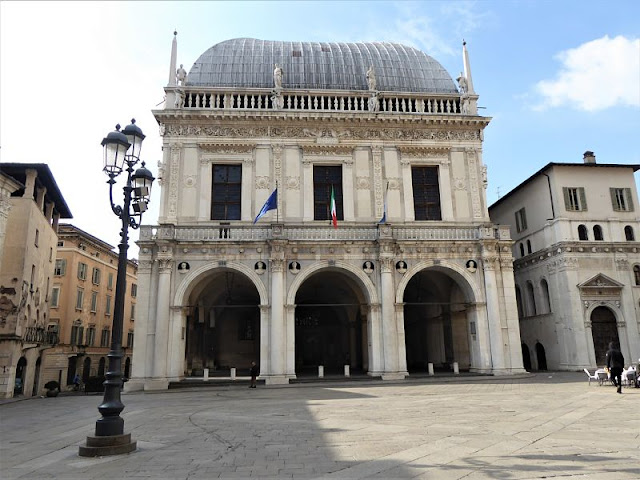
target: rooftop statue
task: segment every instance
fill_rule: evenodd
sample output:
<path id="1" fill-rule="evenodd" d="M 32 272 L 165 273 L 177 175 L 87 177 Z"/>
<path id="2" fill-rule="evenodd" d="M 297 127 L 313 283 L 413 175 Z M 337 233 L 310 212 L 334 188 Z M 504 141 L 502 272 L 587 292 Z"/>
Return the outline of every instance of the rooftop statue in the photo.
<path id="1" fill-rule="evenodd" d="M 178 69 L 177 68 L 176 74 L 177 84 L 183 86 L 185 85 L 187 77 L 187 73 L 185 69 L 184 70 L 183 65 L 182 63 Z"/>
<path id="2" fill-rule="evenodd" d="M 282 71 L 281 67 L 277 64 L 275 64 L 274 73 L 273 71 L 274 81 L 274 85 L 276 89 L 281 89 L 282 87 Z"/>
<path id="3" fill-rule="evenodd" d="M 376 78 L 374 68 L 373 66 L 370 66 L 366 73 L 367 82 L 368 84 L 369 90 L 374 91 L 376 90 Z"/>
<path id="4" fill-rule="evenodd" d="M 462 74 L 462 71 L 457 79 L 460 89 L 460 93 L 463 94 L 467 94 L 468 90 L 468 85 L 466 77 Z"/>

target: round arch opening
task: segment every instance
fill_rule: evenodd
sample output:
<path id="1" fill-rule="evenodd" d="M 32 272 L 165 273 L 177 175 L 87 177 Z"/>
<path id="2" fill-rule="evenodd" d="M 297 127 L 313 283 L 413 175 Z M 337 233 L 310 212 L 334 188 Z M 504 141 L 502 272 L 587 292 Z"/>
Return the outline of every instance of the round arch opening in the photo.
<path id="1" fill-rule="evenodd" d="M 188 297 L 188 306 L 184 368 L 184 376 L 203 376 L 204 369 L 208 369 L 210 375 L 221 375 L 228 376 L 231 368 L 248 371 L 252 361 L 260 362 L 260 294 L 251 279 L 238 270 L 221 268 L 212 270 L 194 286 Z"/>
<path id="2" fill-rule="evenodd" d="M 337 269 L 323 269 L 306 278 L 295 294 L 295 370 L 297 376 L 318 375 L 318 366 L 323 366 L 326 374 L 343 374 L 345 365 L 349 366 L 351 374 L 365 374 L 368 370 L 367 299 L 360 283 L 345 272 Z"/>
<path id="3" fill-rule="evenodd" d="M 427 268 L 417 272 L 408 282 L 404 291 L 403 301 L 404 305 L 404 321 L 407 370 L 411 374 L 428 372 L 429 364 L 433 364 L 434 370 L 445 372 L 453 371 L 453 365 L 456 361 L 461 371 L 468 371 L 471 366 L 471 355 L 469 339 L 469 322 L 467 316 L 467 304 L 473 300 L 466 298 L 468 294 L 453 276 L 443 269 Z"/>

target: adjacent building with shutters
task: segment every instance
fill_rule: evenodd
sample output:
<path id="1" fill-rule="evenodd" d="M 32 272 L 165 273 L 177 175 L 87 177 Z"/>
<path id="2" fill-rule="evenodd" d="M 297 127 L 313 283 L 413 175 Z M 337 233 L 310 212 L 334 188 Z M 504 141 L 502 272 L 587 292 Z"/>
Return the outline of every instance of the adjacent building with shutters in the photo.
<path id="1" fill-rule="evenodd" d="M 436 60 L 412 47 L 390 43 L 335 43 L 266 41 L 246 38 L 223 41 L 204 52 L 187 72 L 177 65 L 177 44 L 174 40 L 164 108 L 153 112 L 159 124 L 164 152 L 158 175 L 162 191 L 158 225 L 140 228 L 139 294 L 130 389 L 165 389 L 171 381 L 246 368 L 255 360 L 266 383 L 285 383 L 324 367 L 326 373 L 358 373 L 392 379 L 434 370 L 507 374 L 523 371 L 512 264 L 512 244 L 508 226 L 497 226 L 489 220 L 485 190 L 488 182 L 482 155 L 483 133 L 491 118 L 479 116 L 466 46 L 458 85 Z M 253 224 L 265 201 L 277 189 L 276 207 Z M 330 192 L 335 196 L 337 229 L 331 223 Z"/>
<path id="2" fill-rule="evenodd" d="M 574 370 L 604 365 L 606 351 L 610 340 L 619 343 L 628 365 L 640 359 L 640 216 L 637 190 L 634 175 L 640 165 L 597 163 L 593 151 L 584 153 L 583 163 L 549 163 L 495 203 L 489 209 L 491 220 L 499 225 L 511 225 L 511 235 L 515 242 L 513 247 L 516 290 L 524 364 L 526 368 Z"/>
<path id="3" fill-rule="evenodd" d="M 57 346 L 46 351 L 43 373 L 45 380 L 57 380 L 63 389 L 72 387 L 76 373 L 85 384 L 92 377 L 104 377 L 108 364 L 107 355 L 110 349 L 115 297 L 118 257 L 114 247 L 73 225 L 61 224 L 59 228 L 57 251 L 51 286 L 49 328 L 54 328 L 58 336 Z M 130 259 L 127 264 L 127 288 L 125 296 L 122 345 L 124 354 L 122 364 L 124 377 L 129 377 L 134 336 L 137 296 L 137 263 Z"/>

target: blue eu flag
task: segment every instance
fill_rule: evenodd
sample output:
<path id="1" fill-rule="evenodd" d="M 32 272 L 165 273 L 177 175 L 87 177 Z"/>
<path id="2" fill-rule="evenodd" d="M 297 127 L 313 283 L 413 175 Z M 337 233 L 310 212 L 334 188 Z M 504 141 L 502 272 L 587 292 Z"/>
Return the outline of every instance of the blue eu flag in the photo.
<path id="1" fill-rule="evenodd" d="M 269 197 L 256 217 L 253 223 L 255 224 L 256 222 L 270 210 L 277 209 L 277 187 Z"/>

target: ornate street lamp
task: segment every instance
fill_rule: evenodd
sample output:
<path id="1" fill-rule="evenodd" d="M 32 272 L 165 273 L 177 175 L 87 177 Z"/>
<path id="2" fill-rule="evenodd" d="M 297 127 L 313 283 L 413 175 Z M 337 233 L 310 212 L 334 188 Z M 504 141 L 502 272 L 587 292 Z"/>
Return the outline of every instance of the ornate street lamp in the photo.
<path id="1" fill-rule="evenodd" d="M 108 175 L 109 193 L 112 211 L 122 220 L 121 238 L 118 263 L 111 345 L 108 355 L 109 363 L 104 384 L 105 388 L 103 402 L 97 407 L 102 417 L 96 421 L 95 436 L 87 437 L 86 446 L 79 446 L 79 455 L 84 456 L 101 456 L 128 453 L 136 449 L 136 442 L 131 440 L 131 434 L 124 434 L 124 421 L 119 413 L 125 408 L 121 401 L 122 375 L 122 338 L 125 302 L 128 240 L 128 228 L 138 229 L 142 215 L 147 210 L 154 177 L 142 161 L 140 168 L 133 170 L 140 160 L 140 149 L 145 136 L 132 118 L 131 124 L 120 131 L 120 125 L 116 125 L 116 130 L 108 134 L 101 143 L 104 148 L 104 172 Z M 124 188 L 124 202 L 122 206 L 113 203 L 113 188 L 117 178 L 125 170 L 127 179 Z"/>

